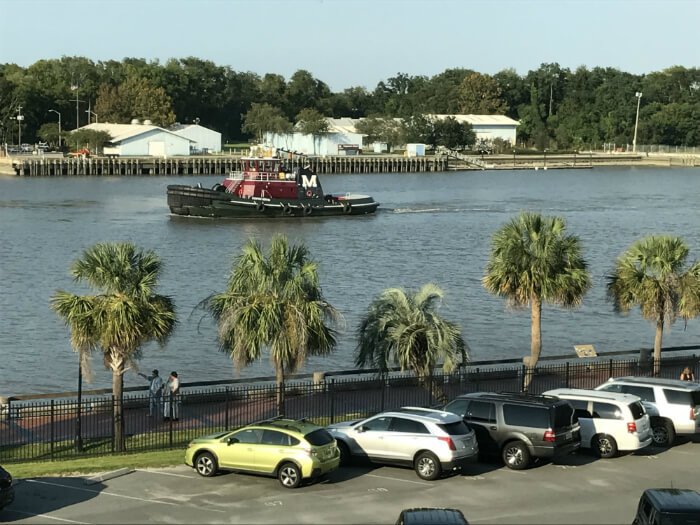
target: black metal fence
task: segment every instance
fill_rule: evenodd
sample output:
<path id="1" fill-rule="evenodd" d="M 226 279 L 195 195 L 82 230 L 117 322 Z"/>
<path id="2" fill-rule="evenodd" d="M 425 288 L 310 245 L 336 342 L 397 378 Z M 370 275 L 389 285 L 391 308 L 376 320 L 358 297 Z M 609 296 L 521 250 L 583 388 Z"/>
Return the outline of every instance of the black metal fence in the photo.
<path id="1" fill-rule="evenodd" d="M 383 378 L 372 375 L 348 378 L 338 377 L 315 382 L 311 380 L 287 382 L 284 387 L 285 417 L 306 418 L 322 425 L 344 420 L 364 417 L 399 406 L 435 406 L 466 392 L 489 391 L 522 392 L 526 379 L 526 369 L 522 365 L 496 366 L 465 367 L 449 375 L 436 375 L 422 382 L 410 373 L 395 373 Z M 181 447 L 195 437 L 239 427 L 252 422 L 278 415 L 278 387 L 274 384 L 251 384 L 224 388 L 188 391 L 172 399 L 160 399 L 155 407 L 157 413 L 149 414 L 149 396 L 126 394 L 121 409 L 127 452 L 150 451 Z M 74 398 L 36 402 L 12 401 L 2 407 L 0 414 L 0 463 L 61 459 L 109 454 L 116 451 L 113 410 L 119 406 L 111 396 L 83 397 L 80 403 Z M 539 365 L 533 373 L 528 392 L 537 393 L 556 388 L 593 388 L 610 378 L 628 375 L 653 375 L 652 362 L 608 359 L 580 361 Z M 691 366 L 698 375 L 698 356 L 664 357 L 659 373 L 661 377 L 677 378 L 684 366 Z"/>

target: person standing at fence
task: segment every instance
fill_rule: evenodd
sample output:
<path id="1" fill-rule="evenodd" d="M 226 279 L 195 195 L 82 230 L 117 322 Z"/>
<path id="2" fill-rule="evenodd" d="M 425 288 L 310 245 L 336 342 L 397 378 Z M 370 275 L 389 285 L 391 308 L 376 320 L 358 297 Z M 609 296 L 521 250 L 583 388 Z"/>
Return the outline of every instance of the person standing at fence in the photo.
<path id="1" fill-rule="evenodd" d="M 693 372 L 690 367 L 685 367 L 681 373 L 680 376 L 680 380 L 687 381 L 695 381 L 695 377 Z"/>
<path id="2" fill-rule="evenodd" d="M 172 371 L 169 377 L 165 389 L 165 393 L 166 397 L 164 405 L 164 420 L 169 420 L 178 421 L 179 417 L 179 380 L 177 371 Z"/>
<path id="3" fill-rule="evenodd" d="M 139 371 L 138 375 L 150 382 L 149 391 L 149 417 L 160 414 L 162 393 L 165 385 L 163 380 L 159 375 L 159 371 L 155 369 L 151 371 L 153 375 L 147 376 Z"/>

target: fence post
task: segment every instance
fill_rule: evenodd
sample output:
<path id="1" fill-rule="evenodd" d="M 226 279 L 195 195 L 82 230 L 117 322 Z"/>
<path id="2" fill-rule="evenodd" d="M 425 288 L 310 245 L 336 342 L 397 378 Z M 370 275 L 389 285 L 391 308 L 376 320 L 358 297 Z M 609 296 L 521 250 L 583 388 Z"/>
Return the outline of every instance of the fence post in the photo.
<path id="1" fill-rule="evenodd" d="M 229 422 L 230 400 L 230 388 L 226 386 L 225 392 L 226 390 L 225 403 L 225 425 L 224 425 L 226 429 L 229 429 Z"/>
<path id="2" fill-rule="evenodd" d="M 609 371 L 608 378 L 614 377 L 613 376 L 613 360 L 612 357 L 609 361 Z"/>
<path id="3" fill-rule="evenodd" d="M 111 422 L 111 450 L 113 454 L 115 451 L 115 433 L 114 418 L 115 398 L 113 394 L 111 397 L 111 404 L 110 408 L 109 415 Z"/>
<path id="4" fill-rule="evenodd" d="M 570 387 L 570 364 L 567 360 L 566 365 L 566 379 L 565 383 L 567 389 L 568 388 Z"/>
<path id="5" fill-rule="evenodd" d="M 389 378 L 383 376 L 381 380 L 381 402 L 380 411 L 384 412 L 385 400 L 385 394 L 386 386 L 388 379 Z"/>
<path id="6" fill-rule="evenodd" d="M 50 435 L 51 439 L 50 446 L 50 457 L 52 461 L 54 458 L 54 453 L 55 431 L 54 423 L 55 421 L 55 403 L 54 399 L 51 399 L 50 408 L 51 406 L 50 419 Z"/>
<path id="7" fill-rule="evenodd" d="M 328 384 L 328 391 L 330 402 L 330 423 L 333 424 L 335 423 L 335 392 L 334 385 L 335 381 L 333 377 Z"/>
<path id="8" fill-rule="evenodd" d="M 521 378 L 521 384 L 520 391 L 523 392 L 525 391 L 526 373 L 527 373 L 526 369 L 527 367 L 523 364 L 521 368 L 521 373 L 522 371 Z"/>

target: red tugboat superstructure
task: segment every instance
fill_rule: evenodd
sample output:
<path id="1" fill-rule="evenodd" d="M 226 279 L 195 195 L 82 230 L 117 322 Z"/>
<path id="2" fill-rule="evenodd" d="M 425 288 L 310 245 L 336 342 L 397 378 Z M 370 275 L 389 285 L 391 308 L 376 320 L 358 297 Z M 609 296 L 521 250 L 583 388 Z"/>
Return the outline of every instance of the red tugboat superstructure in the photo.
<path id="1" fill-rule="evenodd" d="M 167 186 L 167 202 L 172 214 L 201 217 L 289 217 L 352 215 L 361 215 L 374 213 L 380 204 L 368 195 L 352 194 L 335 195 L 324 193 L 318 175 L 311 170 L 308 164 L 292 169 L 277 155 L 245 157 L 241 159 L 242 171 L 235 173 L 209 189 L 198 186 L 172 185 Z"/>

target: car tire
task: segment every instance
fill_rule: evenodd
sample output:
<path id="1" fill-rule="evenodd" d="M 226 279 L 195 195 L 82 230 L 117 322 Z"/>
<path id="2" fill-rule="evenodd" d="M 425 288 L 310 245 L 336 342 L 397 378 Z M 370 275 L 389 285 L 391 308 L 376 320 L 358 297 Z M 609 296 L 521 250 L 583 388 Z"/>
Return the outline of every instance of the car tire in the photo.
<path id="1" fill-rule="evenodd" d="M 348 445 L 342 441 L 338 441 L 337 446 L 339 450 L 340 456 L 340 466 L 346 466 L 350 465 L 352 459 L 350 451 Z"/>
<path id="2" fill-rule="evenodd" d="M 442 473 L 442 467 L 438 458 L 432 452 L 422 452 L 415 458 L 414 465 L 414 469 L 419 478 L 430 481 L 434 480 L 440 477 Z"/>
<path id="3" fill-rule="evenodd" d="M 300 486 L 302 479 L 302 473 L 300 468 L 295 463 L 287 462 L 282 465 L 278 470 L 278 479 L 281 485 L 285 488 L 293 489 Z"/>
<path id="4" fill-rule="evenodd" d="M 530 463 L 531 456 L 526 444 L 521 441 L 511 441 L 504 446 L 502 452 L 502 458 L 505 465 L 512 470 L 522 470 L 528 467 Z"/>
<path id="5" fill-rule="evenodd" d="M 652 435 L 653 443 L 657 446 L 666 447 L 670 447 L 673 443 L 675 439 L 675 430 L 673 425 L 670 421 L 662 419 L 656 419 L 652 424 Z"/>
<path id="6" fill-rule="evenodd" d="M 607 459 L 616 456 L 618 451 L 618 447 L 615 439 L 611 436 L 605 434 L 601 434 L 594 437 L 592 441 L 593 448 L 596 454 L 601 458 Z"/>
<path id="7" fill-rule="evenodd" d="M 213 477 L 217 472 L 218 468 L 218 464 L 216 459 L 214 455 L 208 452 L 198 454 L 195 460 L 195 468 L 198 474 L 204 477 Z"/>

